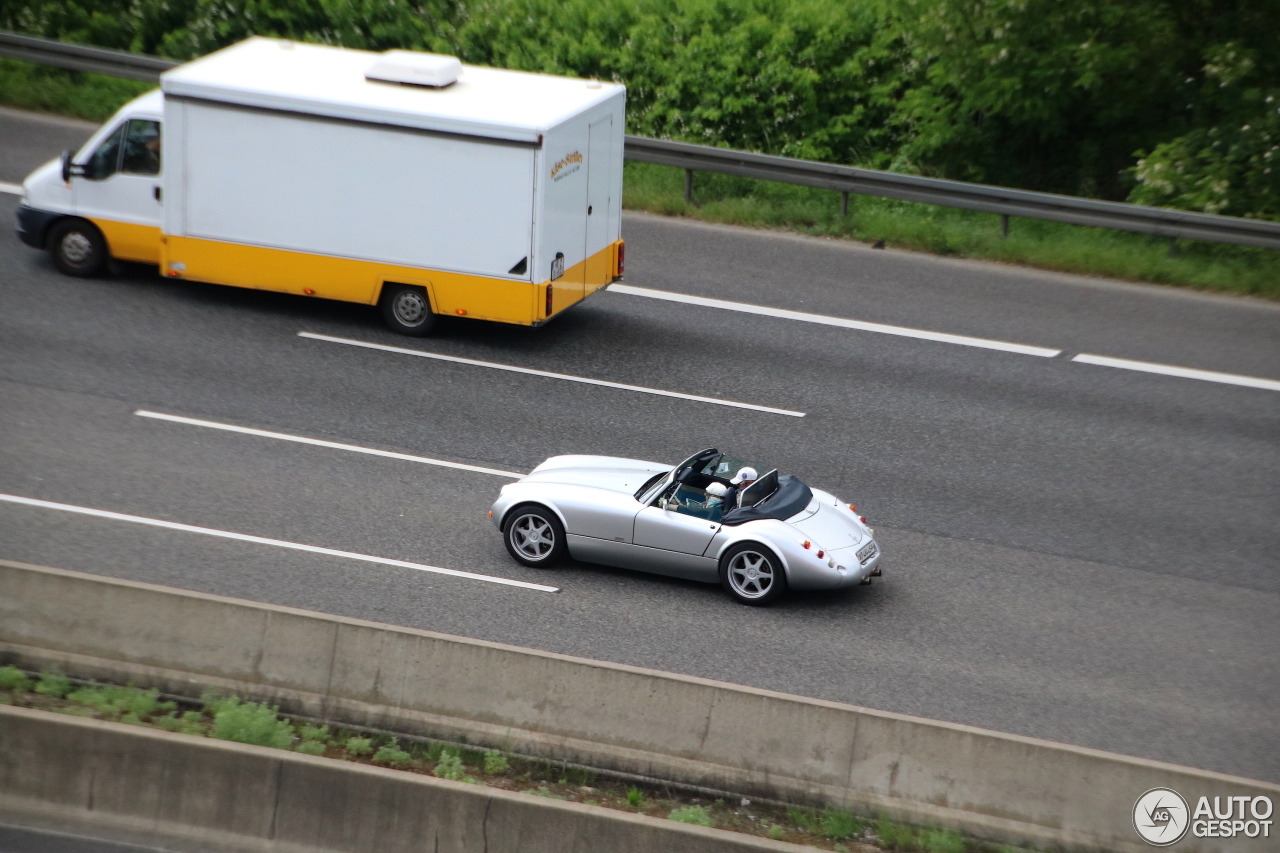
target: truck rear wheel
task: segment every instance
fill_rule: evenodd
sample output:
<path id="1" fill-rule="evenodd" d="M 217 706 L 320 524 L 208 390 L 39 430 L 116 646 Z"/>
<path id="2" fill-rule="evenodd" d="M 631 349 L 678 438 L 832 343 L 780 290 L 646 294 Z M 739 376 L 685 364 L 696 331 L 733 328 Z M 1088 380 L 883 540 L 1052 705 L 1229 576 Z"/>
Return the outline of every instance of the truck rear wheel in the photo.
<path id="1" fill-rule="evenodd" d="M 49 233 L 47 244 L 53 264 L 63 274 L 80 277 L 91 277 L 100 274 L 105 266 L 108 255 L 106 241 L 98 228 L 87 220 L 69 217 L 54 224 Z"/>
<path id="2" fill-rule="evenodd" d="M 423 336 L 429 333 L 435 325 L 436 315 L 432 312 L 426 290 L 422 286 L 392 283 L 388 282 L 384 287 L 380 301 L 380 305 L 385 322 L 394 331 L 400 334 L 412 336 Z"/>

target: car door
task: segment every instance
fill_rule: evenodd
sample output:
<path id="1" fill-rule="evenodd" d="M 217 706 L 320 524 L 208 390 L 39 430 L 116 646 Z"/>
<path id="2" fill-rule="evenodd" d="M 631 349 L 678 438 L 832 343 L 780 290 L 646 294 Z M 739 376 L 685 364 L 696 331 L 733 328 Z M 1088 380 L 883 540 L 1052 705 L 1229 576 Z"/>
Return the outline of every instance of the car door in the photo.
<path id="1" fill-rule="evenodd" d="M 720 527 L 718 514 L 695 514 L 685 505 L 672 500 L 678 491 L 686 488 L 676 482 L 651 504 L 642 508 L 637 514 L 634 523 L 633 542 L 644 555 L 646 570 L 698 580 L 716 581 L 716 569 L 714 561 L 702 556 Z"/>
<path id="2" fill-rule="evenodd" d="M 105 136 L 82 166 L 84 171 L 73 180 L 74 205 L 79 215 L 94 222 L 106 238 L 111 256 L 120 259 L 158 263 L 160 258 L 161 208 L 161 122 L 150 118 L 127 118 Z"/>

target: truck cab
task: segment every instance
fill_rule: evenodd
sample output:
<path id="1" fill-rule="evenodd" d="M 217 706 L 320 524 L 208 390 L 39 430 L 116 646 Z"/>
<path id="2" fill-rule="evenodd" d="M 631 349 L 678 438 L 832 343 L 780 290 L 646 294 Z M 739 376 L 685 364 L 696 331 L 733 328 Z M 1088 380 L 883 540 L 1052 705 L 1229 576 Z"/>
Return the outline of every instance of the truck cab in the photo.
<path id="1" fill-rule="evenodd" d="M 23 201 L 18 211 L 18 235 L 29 246 L 49 250 L 54 264 L 65 275 L 90 276 L 100 273 L 109 258 L 157 264 L 161 259 L 163 184 L 163 94 L 157 89 L 126 104 L 76 152 L 69 151 L 33 172 L 24 183 Z"/>

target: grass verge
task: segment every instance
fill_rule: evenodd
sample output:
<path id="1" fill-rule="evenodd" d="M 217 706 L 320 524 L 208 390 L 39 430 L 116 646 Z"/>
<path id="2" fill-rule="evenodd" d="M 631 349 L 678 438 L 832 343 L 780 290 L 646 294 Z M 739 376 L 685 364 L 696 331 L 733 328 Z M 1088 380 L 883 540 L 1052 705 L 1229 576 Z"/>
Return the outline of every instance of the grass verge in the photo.
<path id="1" fill-rule="evenodd" d="M 850 239 L 949 256 L 983 259 L 1048 269 L 1280 300 L 1280 251 L 1180 240 L 1177 256 L 1168 257 L 1168 240 L 1131 233 L 1025 219 L 1012 219 L 1009 237 L 1001 238 L 998 215 L 862 196 L 850 196 L 848 216 L 841 216 L 838 192 L 701 172 L 694 175 L 693 204 L 683 201 L 683 169 L 628 162 L 624 172 L 624 208 L 712 222 L 791 231 L 840 239 Z M 50 68 L 16 60 L 0 59 L 0 104 L 99 121 L 103 121 L 132 98 L 154 87 L 150 84 L 89 73 Z"/>
<path id="2" fill-rule="evenodd" d="M 790 231 L 826 237 L 855 240 L 949 256 L 991 260 L 1053 270 L 1188 287 L 1280 300 L 1280 251 L 1180 240 L 1176 256 L 1168 257 L 1168 240 L 1134 233 L 1026 219 L 1011 219 L 1009 237 L 1002 238 L 999 215 L 864 196 L 850 195 L 848 216 L 841 216 L 839 192 L 702 172 L 695 173 L 691 205 L 683 200 L 684 170 L 628 161 L 624 174 L 624 208 L 713 222 Z"/>
<path id="3" fill-rule="evenodd" d="M 198 703 L 130 686 L 78 682 L 54 671 L 33 675 L 12 666 L 0 667 L 0 703 L 283 749 L 326 758 L 383 766 L 410 772 L 754 835 L 844 853 L 879 853 L 886 850 L 908 853 L 1019 853 L 1022 849 L 984 842 L 950 830 L 916 826 L 839 809 L 822 810 L 752 802 L 748 797 L 714 798 L 684 793 L 676 786 L 643 786 L 585 768 L 513 755 L 500 750 L 313 723 L 280 714 L 277 708 L 207 691 Z"/>
<path id="4" fill-rule="evenodd" d="M 0 59 L 0 102 L 7 106 L 103 122 L 125 103 L 156 86 L 152 84 L 92 73 L 63 70 L 12 59 Z"/>

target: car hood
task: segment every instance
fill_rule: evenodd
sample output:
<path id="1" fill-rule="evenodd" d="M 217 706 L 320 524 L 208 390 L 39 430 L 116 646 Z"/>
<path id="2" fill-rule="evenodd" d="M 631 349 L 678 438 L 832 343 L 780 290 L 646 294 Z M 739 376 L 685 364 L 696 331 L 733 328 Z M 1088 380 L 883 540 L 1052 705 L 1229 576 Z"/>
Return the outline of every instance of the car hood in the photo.
<path id="1" fill-rule="evenodd" d="M 583 486 L 633 494 L 650 477 L 654 474 L 671 470 L 671 466 L 660 463 L 600 456 L 562 456 L 548 459 L 519 482 L 526 483 L 551 483 Z"/>
<path id="2" fill-rule="evenodd" d="M 829 551 L 834 551 L 861 543 L 866 535 L 860 526 L 849 514 L 834 506 L 814 499 L 818 506 L 815 512 L 812 504 L 804 511 L 788 521 L 808 539 L 820 547 Z"/>

